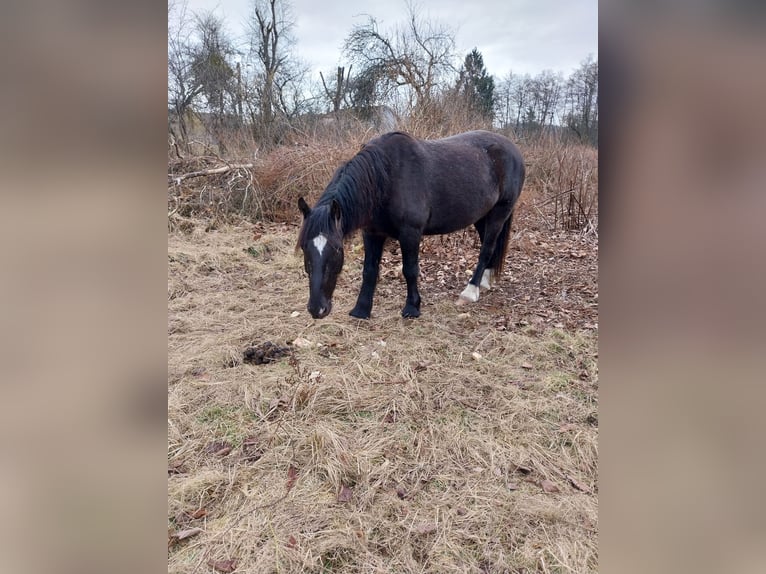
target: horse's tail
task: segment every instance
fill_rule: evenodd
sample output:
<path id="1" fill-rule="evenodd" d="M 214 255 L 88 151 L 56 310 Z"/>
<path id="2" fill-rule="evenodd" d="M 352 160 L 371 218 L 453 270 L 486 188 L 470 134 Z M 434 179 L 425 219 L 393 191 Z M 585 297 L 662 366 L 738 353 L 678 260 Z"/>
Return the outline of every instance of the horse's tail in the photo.
<path id="1" fill-rule="evenodd" d="M 503 270 L 511 235 L 511 225 L 513 217 L 513 210 L 503 225 L 497 238 L 495 248 L 489 262 L 488 267 L 492 269 L 493 278 L 498 279 L 502 276 Z"/>
<path id="2" fill-rule="evenodd" d="M 522 190 L 525 178 L 526 167 L 516 147 L 511 144 L 511 150 L 506 149 L 498 151 L 490 148 L 488 152 L 493 161 L 500 188 L 500 195 L 510 200 L 511 210 L 497 237 L 496 244 L 487 267 L 492 270 L 493 278 L 497 279 L 502 276 L 505 261 L 511 236 L 511 226 L 516 205 Z"/>

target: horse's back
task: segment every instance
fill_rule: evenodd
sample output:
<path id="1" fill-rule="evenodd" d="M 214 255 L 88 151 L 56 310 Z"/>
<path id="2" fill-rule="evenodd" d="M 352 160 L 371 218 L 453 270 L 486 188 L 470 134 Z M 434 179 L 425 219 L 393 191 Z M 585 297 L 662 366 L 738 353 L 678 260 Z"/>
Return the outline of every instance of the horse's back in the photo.
<path id="1" fill-rule="evenodd" d="M 421 228 L 425 234 L 443 234 L 459 230 L 481 219 L 499 202 L 514 202 L 503 180 L 524 165 L 519 150 L 507 137 L 487 131 L 477 130 L 434 140 L 422 140 L 401 132 L 393 132 L 380 137 L 375 143 L 384 147 L 389 160 L 392 184 L 386 204 L 391 220 Z"/>
<path id="2" fill-rule="evenodd" d="M 433 163 L 430 175 L 432 184 L 428 186 L 431 194 L 429 223 L 425 232 L 436 234 L 447 233 L 461 229 L 479 220 L 499 203 L 514 203 L 519 193 L 514 191 L 515 185 L 507 185 L 511 180 L 517 178 L 519 171 L 523 171 L 523 161 L 517 146 L 507 137 L 489 131 L 477 130 L 423 143 L 431 152 Z"/>

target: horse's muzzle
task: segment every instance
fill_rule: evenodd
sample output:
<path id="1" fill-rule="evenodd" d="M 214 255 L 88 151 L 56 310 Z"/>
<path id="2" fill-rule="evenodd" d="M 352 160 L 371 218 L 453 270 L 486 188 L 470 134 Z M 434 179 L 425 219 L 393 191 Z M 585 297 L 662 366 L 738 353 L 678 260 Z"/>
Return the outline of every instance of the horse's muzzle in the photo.
<path id="1" fill-rule="evenodd" d="M 308 310 L 311 315 L 314 319 L 321 319 L 327 316 L 330 312 L 332 308 L 332 304 L 331 301 L 327 301 L 325 304 L 317 306 L 308 305 Z"/>

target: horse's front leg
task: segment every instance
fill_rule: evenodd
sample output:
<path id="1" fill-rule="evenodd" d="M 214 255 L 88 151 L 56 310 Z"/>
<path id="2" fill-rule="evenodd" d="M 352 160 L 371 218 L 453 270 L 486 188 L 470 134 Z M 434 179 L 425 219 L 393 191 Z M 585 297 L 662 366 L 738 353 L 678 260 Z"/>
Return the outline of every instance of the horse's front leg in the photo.
<path id="1" fill-rule="evenodd" d="M 362 319 L 369 319 L 372 307 L 374 293 L 378 277 L 380 263 L 386 235 L 378 235 L 364 232 L 363 236 L 363 240 L 365 251 L 362 279 L 362 284 L 358 298 L 355 307 L 348 313 L 352 316 Z"/>
<path id="2" fill-rule="evenodd" d="M 414 318 L 420 316 L 420 307 L 421 299 L 417 287 L 417 283 L 419 272 L 419 263 L 418 263 L 420 243 L 422 235 L 420 231 L 412 229 L 402 231 L 399 238 L 402 254 L 402 260 L 403 272 L 407 286 L 407 297 L 405 305 L 401 313 L 403 317 L 410 317 Z"/>

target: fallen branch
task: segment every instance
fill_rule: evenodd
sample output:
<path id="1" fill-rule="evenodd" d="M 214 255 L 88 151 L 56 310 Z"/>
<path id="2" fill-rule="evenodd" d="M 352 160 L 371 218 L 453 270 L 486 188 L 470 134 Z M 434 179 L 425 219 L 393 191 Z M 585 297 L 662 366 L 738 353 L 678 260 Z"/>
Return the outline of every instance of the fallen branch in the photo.
<path id="1" fill-rule="evenodd" d="M 540 204 L 538 206 L 543 207 L 548 204 L 564 195 L 570 193 L 575 190 L 575 187 L 572 187 L 572 188 L 559 192 L 552 196 L 551 196 L 546 200 Z"/>
<path id="2" fill-rule="evenodd" d="M 179 175 L 168 174 L 169 181 L 179 184 L 184 180 L 198 177 L 223 174 L 233 170 L 244 169 L 251 169 L 254 167 L 252 163 L 246 164 L 233 164 L 220 167 L 207 169 L 188 173 Z"/>

